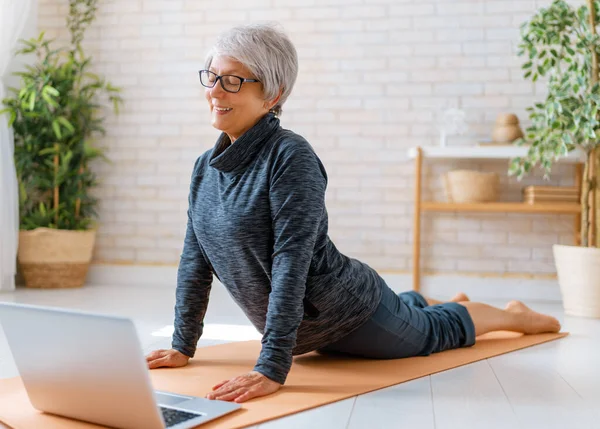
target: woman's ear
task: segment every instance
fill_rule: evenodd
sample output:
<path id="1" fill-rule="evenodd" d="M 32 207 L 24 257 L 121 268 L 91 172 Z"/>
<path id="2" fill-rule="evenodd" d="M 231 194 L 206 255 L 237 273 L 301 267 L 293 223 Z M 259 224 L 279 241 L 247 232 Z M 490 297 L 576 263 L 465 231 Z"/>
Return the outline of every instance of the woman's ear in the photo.
<path id="1" fill-rule="evenodd" d="M 281 97 L 283 92 L 283 88 L 281 88 L 276 98 L 270 101 L 266 104 L 266 107 L 270 110 L 276 106 L 279 101 Z"/>

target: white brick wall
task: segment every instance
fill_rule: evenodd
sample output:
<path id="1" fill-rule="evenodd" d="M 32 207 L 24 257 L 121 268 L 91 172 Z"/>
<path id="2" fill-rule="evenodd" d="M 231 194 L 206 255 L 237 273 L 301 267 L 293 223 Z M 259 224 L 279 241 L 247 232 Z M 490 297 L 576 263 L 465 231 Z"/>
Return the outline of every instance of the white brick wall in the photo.
<path id="1" fill-rule="evenodd" d="M 115 84 L 123 86 L 126 104 L 120 117 L 109 117 L 105 141 L 112 164 L 98 164 L 101 226 L 95 257 L 97 261 L 129 263 L 176 264 L 179 258 L 185 226 L 189 178 L 195 158 L 214 145 L 218 132 L 211 127 L 197 72 L 216 34 L 232 25 L 253 20 L 278 20 L 286 27 L 300 54 L 300 71 L 297 85 L 285 108 L 281 124 L 307 137 L 325 164 L 330 179 L 327 197 L 331 237 L 342 252 L 365 261 L 380 270 L 409 270 L 412 263 L 413 164 L 405 156 L 410 146 L 437 144 L 436 120 L 441 105 L 464 108 L 469 118 L 470 135 L 452 140 L 452 144 L 470 144 L 489 137 L 496 114 L 508 111 L 517 113 L 526 127 L 525 107 L 544 91 L 521 79 L 521 60 L 515 56 L 519 24 L 546 1 L 466 0 L 231 0 L 224 2 L 197 0 L 103 0 L 100 5 L 98 19 L 87 33 L 86 50 L 94 56 L 95 68 Z M 438 213 L 423 216 L 423 269 L 433 271 L 547 274 L 553 272 L 551 243 L 572 243 L 572 216 Z M 478 168 L 506 174 L 505 162 L 474 162 L 426 163 L 424 198 L 444 198 L 439 175 L 451 168 Z M 65 37 L 64 18 L 67 8 L 63 0 L 39 0 L 39 27 L 52 36 Z M 522 184 L 503 176 L 502 199 L 519 200 Z M 559 166 L 552 183 L 570 184 L 573 176 L 568 166 Z M 526 183 L 541 183 L 540 176 L 527 179 Z"/>

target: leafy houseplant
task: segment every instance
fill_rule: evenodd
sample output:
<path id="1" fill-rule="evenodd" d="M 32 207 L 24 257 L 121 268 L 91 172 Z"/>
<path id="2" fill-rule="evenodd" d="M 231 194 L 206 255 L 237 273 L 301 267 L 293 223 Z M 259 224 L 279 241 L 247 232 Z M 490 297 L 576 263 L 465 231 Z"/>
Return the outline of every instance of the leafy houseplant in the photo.
<path id="1" fill-rule="evenodd" d="M 122 101 L 120 91 L 102 78 L 90 72 L 91 58 L 85 56 L 81 45 L 85 31 L 95 18 L 97 0 L 69 0 L 70 7 L 66 22 L 71 35 L 69 46 L 52 49 L 52 40 L 46 40 L 43 31 L 37 39 L 21 40 L 23 47 L 16 54 L 35 54 L 36 61 L 23 72 L 16 73 L 21 79 L 20 88 L 10 88 L 12 96 L 2 100 L 6 108 L 1 111 L 9 115 L 9 125 L 13 127 L 15 139 L 14 157 L 19 187 L 20 230 L 19 259 L 27 287 L 80 287 L 85 280 L 95 238 L 96 200 L 89 192 L 97 183 L 89 161 L 99 157 L 105 158 L 102 150 L 93 144 L 95 136 L 104 133 L 99 93 L 104 93 L 112 103 L 116 114 Z"/>
<path id="2" fill-rule="evenodd" d="M 563 0 L 554 0 L 549 7 L 540 9 L 530 20 L 521 26 L 521 39 L 519 55 L 528 57 L 523 65 L 524 77 L 536 81 L 540 76 L 547 79 L 547 95 L 545 100 L 528 109 L 532 123 L 523 139 L 519 139 L 516 144 L 530 143 L 526 156 L 512 159 L 508 172 L 521 178 L 539 164 L 549 176 L 553 162 L 577 149 L 585 153 L 586 159 L 581 182 L 581 228 L 580 247 L 555 245 L 553 250 L 566 314 L 600 317 L 600 249 L 598 249 L 600 236 L 600 191 L 598 187 L 598 169 L 600 165 L 600 98 L 599 65 L 600 37 L 597 33 L 599 1 L 587 0 L 587 4 L 575 9 Z"/>

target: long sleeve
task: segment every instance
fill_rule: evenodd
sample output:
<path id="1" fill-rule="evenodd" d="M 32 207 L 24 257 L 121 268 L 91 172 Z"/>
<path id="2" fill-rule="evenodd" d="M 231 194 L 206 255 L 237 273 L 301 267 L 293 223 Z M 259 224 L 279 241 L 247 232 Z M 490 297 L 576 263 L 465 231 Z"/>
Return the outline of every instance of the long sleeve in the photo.
<path id="1" fill-rule="evenodd" d="M 190 357 L 194 356 L 198 341 L 202 334 L 203 328 L 203 322 L 208 305 L 213 276 L 211 269 L 202 252 L 192 225 L 192 198 L 194 190 L 194 179 L 192 182 L 190 192 L 187 227 L 183 248 L 178 269 L 177 278 L 174 330 L 172 341 L 173 348 Z"/>
<path id="2" fill-rule="evenodd" d="M 303 302 L 307 278 L 320 222 L 324 214 L 327 177 L 324 169 L 314 153 L 306 143 L 286 150 L 274 169 L 269 190 L 274 244 L 272 256 L 272 280 L 265 328 L 260 356 L 254 369 L 271 379 L 283 384 L 291 367 L 292 361 L 292 351 L 296 344 L 297 331 L 304 315 Z"/>

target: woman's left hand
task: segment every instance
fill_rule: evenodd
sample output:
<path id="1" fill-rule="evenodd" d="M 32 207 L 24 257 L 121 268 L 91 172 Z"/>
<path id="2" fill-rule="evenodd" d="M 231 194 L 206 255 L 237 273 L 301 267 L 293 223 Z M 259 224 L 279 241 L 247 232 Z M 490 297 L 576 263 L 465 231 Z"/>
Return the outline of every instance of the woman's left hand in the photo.
<path id="1" fill-rule="evenodd" d="M 211 389 L 214 391 L 205 396 L 209 399 L 214 399 L 228 401 L 233 401 L 240 403 L 254 398 L 268 395 L 277 391 L 282 385 L 255 371 L 252 371 L 248 373 L 220 383 L 216 385 Z"/>

